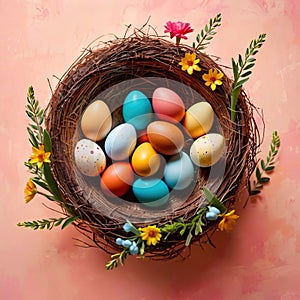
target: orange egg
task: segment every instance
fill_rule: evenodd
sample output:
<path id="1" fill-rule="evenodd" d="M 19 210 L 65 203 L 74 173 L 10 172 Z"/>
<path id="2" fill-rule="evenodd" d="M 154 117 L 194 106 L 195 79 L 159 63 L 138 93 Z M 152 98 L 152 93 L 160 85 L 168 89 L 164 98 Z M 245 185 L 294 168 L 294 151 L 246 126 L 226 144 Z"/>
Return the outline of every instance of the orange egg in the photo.
<path id="1" fill-rule="evenodd" d="M 173 155 L 181 151 L 183 147 L 184 143 L 184 137 L 180 129 L 175 125 L 171 123 L 163 121 L 156 121 L 149 124 L 147 128 L 147 134 L 150 142 L 154 149 L 161 153 L 165 155 Z"/>
<path id="2" fill-rule="evenodd" d="M 136 174 L 140 175 L 141 176 L 149 176 L 154 174 L 159 170 L 161 163 L 161 156 L 155 151 L 150 143 L 146 142 L 138 146 L 134 152 L 132 156 L 132 166 Z"/>
<path id="3" fill-rule="evenodd" d="M 110 197 L 118 197 L 122 196 L 128 192 L 134 180 L 134 174 L 132 168 L 130 164 L 126 162 L 116 162 L 108 167 L 104 172 L 100 180 L 100 185 L 102 190 L 104 194 Z"/>

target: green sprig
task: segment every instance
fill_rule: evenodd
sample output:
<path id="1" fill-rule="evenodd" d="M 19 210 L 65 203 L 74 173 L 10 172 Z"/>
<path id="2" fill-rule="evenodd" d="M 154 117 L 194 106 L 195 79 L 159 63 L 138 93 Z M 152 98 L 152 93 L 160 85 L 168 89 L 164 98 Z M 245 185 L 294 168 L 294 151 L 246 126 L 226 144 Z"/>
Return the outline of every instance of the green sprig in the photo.
<path id="1" fill-rule="evenodd" d="M 179 231 L 179 234 L 182 236 L 188 232 L 185 245 L 189 246 L 193 236 L 196 236 L 203 232 L 203 227 L 205 224 L 204 220 L 203 222 L 203 217 L 207 210 L 207 207 L 204 207 L 197 211 L 197 212 L 191 221 L 187 222 L 185 222 L 182 218 L 175 221 L 171 224 L 167 224 L 165 225 L 161 228 L 161 232 L 166 234 L 165 238 L 164 236 L 164 241 L 172 234 Z"/>
<path id="2" fill-rule="evenodd" d="M 234 79 L 232 86 L 231 95 L 231 105 L 230 103 L 231 120 L 235 122 L 236 116 L 236 107 L 238 98 L 241 90 L 244 83 L 248 81 L 250 76 L 252 72 L 250 70 L 255 64 L 256 59 L 254 57 L 258 52 L 258 50 L 263 44 L 265 42 L 266 34 L 260 34 L 257 39 L 252 40 L 248 48 L 246 49 L 244 59 L 243 59 L 241 55 L 238 56 L 238 60 L 236 62 L 232 57 L 232 64 Z"/>
<path id="3" fill-rule="evenodd" d="M 122 252 L 111 255 L 111 259 L 112 258 L 105 266 L 106 270 L 111 270 L 117 267 L 119 263 L 123 266 L 124 266 L 125 260 L 127 257 L 129 253 L 129 249 L 127 248 L 122 251 Z"/>
<path id="4" fill-rule="evenodd" d="M 32 86 L 28 87 L 27 100 L 26 113 L 28 116 L 32 121 L 27 128 L 30 143 L 35 147 L 38 147 L 39 144 L 43 144 L 43 130 L 42 125 L 44 121 L 44 110 L 39 107 L 39 102 L 35 97 L 34 91 Z"/>
<path id="5" fill-rule="evenodd" d="M 195 42 L 193 42 L 192 47 L 196 49 L 197 50 L 204 50 L 208 44 L 209 44 L 213 37 L 216 33 L 215 29 L 221 25 L 221 13 L 220 13 L 214 18 L 209 20 L 209 23 L 205 25 L 205 27 L 201 30 L 200 34 L 197 34 L 196 38 L 197 44 L 198 42 L 197 47 Z"/>
<path id="6" fill-rule="evenodd" d="M 280 143 L 280 138 L 277 132 L 278 131 L 274 131 L 272 135 L 272 140 L 270 145 L 270 149 L 267 156 L 265 162 L 262 158 L 260 161 L 260 168 L 258 164 L 255 171 L 256 180 L 254 180 L 252 186 L 250 181 L 248 181 L 248 190 L 250 195 L 256 195 L 260 193 L 264 185 L 270 181 L 270 178 L 265 175 L 270 173 L 274 170 L 275 166 L 275 160 L 277 155 L 279 151 Z"/>
<path id="7" fill-rule="evenodd" d="M 61 229 L 63 229 L 75 221 L 79 217 L 75 216 L 66 216 L 68 217 L 55 218 L 45 219 L 32 221 L 22 222 L 17 224 L 17 226 L 22 227 L 31 228 L 34 230 L 41 229 L 46 229 L 50 230 L 54 227 L 57 227 L 61 225 Z"/>

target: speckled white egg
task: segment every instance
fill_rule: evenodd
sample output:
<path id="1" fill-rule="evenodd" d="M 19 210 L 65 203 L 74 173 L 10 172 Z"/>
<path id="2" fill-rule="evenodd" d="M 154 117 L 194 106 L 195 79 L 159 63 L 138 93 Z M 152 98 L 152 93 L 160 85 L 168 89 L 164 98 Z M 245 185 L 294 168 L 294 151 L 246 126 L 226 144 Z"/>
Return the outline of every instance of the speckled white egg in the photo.
<path id="1" fill-rule="evenodd" d="M 83 140 L 78 141 L 74 149 L 74 157 L 76 165 L 80 171 L 82 173 L 87 176 L 97 176 L 105 170 L 106 164 L 106 157 L 101 147 L 94 142 L 90 140 L 86 139 L 81 139 Z"/>
<path id="2" fill-rule="evenodd" d="M 126 123 L 119 125 L 112 130 L 108 135 L 105 141 L 105 152 L 111 159 L 116 160 L 124 160 L 129 158 L 135 148 L 137 140 L 136 130 L 133 125 Z"/>
<path id="3" fill-rule="evenodd" d="M 213 165 L 219 161 L 222 157 L 225 149 L 225 141 L 224 137 L 220 134 L 215 133 L 211 133 L 202 136 L 195 140 L 190 149 L 190 156 L 195 165 L 202 167 L 209 167 Z"/>

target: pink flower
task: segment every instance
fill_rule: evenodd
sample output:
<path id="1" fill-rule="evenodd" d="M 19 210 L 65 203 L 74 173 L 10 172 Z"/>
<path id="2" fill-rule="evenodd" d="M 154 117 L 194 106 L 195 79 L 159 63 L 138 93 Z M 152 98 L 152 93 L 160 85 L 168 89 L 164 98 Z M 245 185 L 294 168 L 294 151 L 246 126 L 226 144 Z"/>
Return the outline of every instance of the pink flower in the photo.
<path id="1" fill-rule="evenodd" d="M 188 38 L 185 35 L 188 33 L 193 32 L 193 30 L 190 26 L 190 23 L 185 23 L 180 21 L 176 22 L 174 22 L 168 21 L 164 27 L 165 27 L 165 33 L 170 33 L 170 38 L 172 38 L 175 36 L 179 41 L 181 38 L 186 39 Z"/>

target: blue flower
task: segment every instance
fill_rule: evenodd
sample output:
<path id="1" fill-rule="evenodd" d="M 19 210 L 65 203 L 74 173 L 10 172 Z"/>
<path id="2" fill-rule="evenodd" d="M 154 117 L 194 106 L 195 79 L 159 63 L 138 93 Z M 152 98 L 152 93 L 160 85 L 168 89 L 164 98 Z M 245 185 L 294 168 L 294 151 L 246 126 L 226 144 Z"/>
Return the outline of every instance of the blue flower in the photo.
<path id="1" fill-rule="evenodd" d="M 206 218 L 207 220 L 212 221 L 217 220 L 219 213 L 220 215 L 220 210 L 218 208 L 211 206 L 208 207 L 209 210 L 206 214 Z"/>
<path id="2" fill-rule="evenodd" d="M 122 241 L 122 246 L 125 248 L 129 248 L 132 244 L 133 243 L 129 240 L 126 240 Z"/>
<path id="3" fill-rule="evenodd" d="M 131 255 L 134 255 L 138 254 L 139 250 L 139 248 L 137 246 L 136 242 L 133 241 L 130 247 L 129 246 L 129 251 Z"/>
<path id="4" fill-rule="evenodd" d="M 123 239 L 119 238 L 116 239 L 116 244 L 119 245 L 123 245 L 121 244 L 125 241 Z"/>
<path id="5" fill-rule="evenodd" d="M 126 233 L 127 232 L 133 232 L 134 228 L 134 227 L 131 223 L 127 222 L 123 225 L 123 228 Z"/>
<path id="6" fill-rule="evenodd" d="M 221 213 L 219 209 L 215 207 L 211 206 L 207 207 L 209 208 L 209 212 L 212 212 L 218 215 L 219 214 Z"/>

